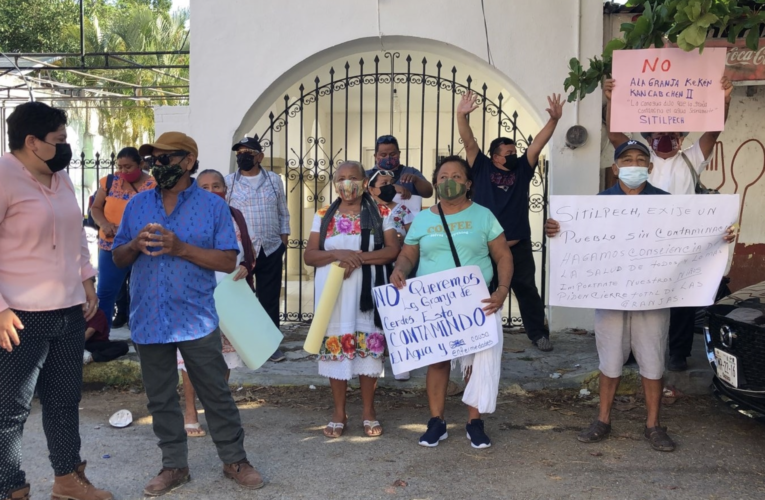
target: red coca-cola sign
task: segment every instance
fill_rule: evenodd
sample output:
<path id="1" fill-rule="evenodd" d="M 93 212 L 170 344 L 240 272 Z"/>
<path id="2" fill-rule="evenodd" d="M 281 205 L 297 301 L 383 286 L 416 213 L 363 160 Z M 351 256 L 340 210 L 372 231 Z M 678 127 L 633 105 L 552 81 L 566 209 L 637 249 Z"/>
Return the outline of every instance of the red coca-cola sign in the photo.
<path id="1" fill-rule="evenodd" d="M 729 77 L 732 81 L 765 81 L 765 39 L 761 39 L 759 49 L 754 51 L 746 47 L 744 41 L 740 39 L 734 46 L 724 40 L 708 40 L 705 46 L 712 47 L 727 47 L 727 53 L 725 75 Z"/>

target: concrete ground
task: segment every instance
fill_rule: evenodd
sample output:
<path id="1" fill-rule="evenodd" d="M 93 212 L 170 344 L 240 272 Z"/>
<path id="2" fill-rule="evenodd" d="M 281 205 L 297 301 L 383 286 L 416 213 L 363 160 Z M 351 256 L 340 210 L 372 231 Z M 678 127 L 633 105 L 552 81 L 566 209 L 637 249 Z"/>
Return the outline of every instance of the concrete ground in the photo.
<path id="1" fill-rule="evenodd" d="M 320 433 L 331 413 L 331 395 L 326 387 L 302 388 L 250 387 L 234 392 L 240 406 L 250 460 L 263 473 L 268 485 L 258 492 L 244 491 L 224 477 L 210 437 L 189 440 L 192 482 L 164 497 L 170 499 L 515 499 L 760 499 L 765 498 L 765 426 L 729 410 L 709 395 L 666 400 L 664 422 L 679 445 L 674 453 L 653 452 L 641 436 L 644 409 L 639 398 L 623 397 L 616 404 L 613 436 L 603 443 L 583 445 L 574 436 L 594 418 L 596 400 L 579 397 L 577 390 L 534 392 L 527 396 L 500 394 L 497 412 L 486 417 L 486 428 L 494 444 L 487 450 L 472 450 L 464 433 L 465 411 L 458 396 L 449 397 L 446 414 L 450 437 L 434 450 L 416 445 L 429 417 L 424 393 L 403 389 L 380 389 L 377 398 L 377 412 L 386 433 L 375 439 L 364 437 L 361 427 L 361 408 L 357 389 L 350 392 L 346 435 L 330 441 Z M 82 456 L 89 461 L 88 476 L 96 485 L 111 489 L 117 499 L 141 499 L 143 485 L 160 470 L 160 457 L 142 392 L 110 389 L 84 393 L 81 409 Z M 39 406 L 36 402 L 24 436 L 24 464 L 35 499 L 47 498 L 52 483 Z M 134 424 L 124 429 L 111 428 L 107 422 L 110 415 L 123 407 L 133 411 Z"/>

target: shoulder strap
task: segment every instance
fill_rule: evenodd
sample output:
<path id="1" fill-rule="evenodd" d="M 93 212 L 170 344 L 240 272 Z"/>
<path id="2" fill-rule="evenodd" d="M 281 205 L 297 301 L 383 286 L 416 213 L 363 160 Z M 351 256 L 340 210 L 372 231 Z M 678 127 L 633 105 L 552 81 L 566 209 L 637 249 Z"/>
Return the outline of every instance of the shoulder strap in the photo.
<path id="1" fill-rule="evenodd" d="M 688 157 L 686 156 L 684 152 L 681 152 L 680 154 L 691 172 L 692 177 L 694 182 L 694 186 L 698 186 L 700 183 L 700 179 L 698 174 Z"/>
<path id="2" fill-rule="evenodd" d="M 109 193 L 111 189 L 115 176 L 114 174 L 109 174 L 107 175 L 106 186 L 106 195 L 108 196 Z"/>
<path id="3" fill-rule="evenodd" d="M 452 236 L 447 222 L 443 211 L 439 202 L 437 205 L 444 229 L 447 236 L 453 257 L 456 267 L 461 267 L 461 263 L 455 246 L 453 242 Z"/>

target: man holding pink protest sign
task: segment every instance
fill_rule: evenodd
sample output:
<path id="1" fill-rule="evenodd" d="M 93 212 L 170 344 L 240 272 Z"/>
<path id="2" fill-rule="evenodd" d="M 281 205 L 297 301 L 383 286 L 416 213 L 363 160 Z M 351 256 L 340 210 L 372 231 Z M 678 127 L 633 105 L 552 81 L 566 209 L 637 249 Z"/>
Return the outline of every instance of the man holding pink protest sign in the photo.
<path id="1" fill-rule="evenodd" d="M 641 135 L 650 145 L 650 162 L 654 165 L 648 179 L 652 185 L 673 195 L 694 194 L 704 189 L 699 179 L 708 164 L 716 142 L 722 130 L 693 130 L 677 131 L 678 126 L 683 127 L 684 123 L 672 125 L 657 125 L 656 131 L 640 130 Z M 680 85 L 689 79 L 677 74 L 675 78 L 665 77 L 652 79 L 648 76 L 641 77 L 636 73 L 661 71 L 661 64 L 672 66 L 679 49 L 622 50 L 637 61 L 644 60 L 655 64 L 633 64 L 631 68 L 635 74 L 627 71 L 620 75 L 618 64 L 614 68 L 614 79 L 607 79 L 603 86 L 607 103 L 606 126 L 610 141 L 615 148 L 630 139 L 619 126 L 611 128 L 618 115 L 633 112 L 623 102 L 617 105 L 614 95 L 618 80 L 620 86 L 630 87 L 630 92 L 635 93 L 634 102 L 648 106 L 656 100 L 664 102 L 675 92 L 685 93 L 683 100 L 688 100 L 687 89 L 677 90 L 674 85 Z M 692 346 L 695 317 L 697 308 L 673 308 L 671 314 L 669 339 L 670 359 L 668 368 L 672 371 L 683 371 L 687 369 L 686 358 L 690 356 Z M 723 76 L 720 81 L 724 103 L 723 123 L 727 119 L 733 86 L 730 80 Z M 683 142 L 689 131 L 705 132 L 689 147 L 683 150 Z M 725 58 L 721 58 L 719 67 L 709 68 L 702 67 L 692 76 L 696 76 L 706 70 L 710 73 L 723 75 Z M 640 54 L 649 53 L 654 54 L 666 54 L 668 58 L 647 59 Z M 686 59 L 695 55 L 680 51 L 679 57 Z M 640 84 L 643 79 L 647 89 L 644 97 Z M 615 52 L 615 61 L 622 55 Z M 703 103 L 708 106 L 715 104 L 710 101 Z M 663 115 L 664 123 L 670 118 Z M 712 81 L 708 77 L 704 82 Z"/>

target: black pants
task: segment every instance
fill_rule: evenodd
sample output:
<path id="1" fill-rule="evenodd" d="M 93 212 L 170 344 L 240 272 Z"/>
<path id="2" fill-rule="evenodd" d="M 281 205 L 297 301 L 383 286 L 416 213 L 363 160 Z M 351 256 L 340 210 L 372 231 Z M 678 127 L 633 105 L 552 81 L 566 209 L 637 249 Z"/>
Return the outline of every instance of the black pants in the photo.
<path id="1" fill-rule="evenodd" d="M 254 270 L 256 293 L 259 300 L 264 309 L 275 324 L 277 328 L 280 326 L 279 313 L 279 302 L 281 293 L 283 262 L 283 257 L 286 249 L 283 244 L 275 252 L 270 255 L 266 256 L 262 248 L 257 256 L 255 270 Z"/>
<path id="2" fill-rule="evenodd" d="M 678 307 L 670 309 L 669 344 L 669 353 L 670 357 L 676 356 L 686 358 L 690 356 L 692 348 L 696 313 L 698 308 L 692 307 Z"/>
<path id="3" fill-rule="evenodd" d="M 179 403 L 176 349 L 181 353 L 190 379 L 204 409 L 208 427 L 220 459 L 227 464 L 235 463 L 247 458 L 243 445 L 244 434 L 238 409 L 233 399 L 225 376 L 228 369 L 222 354 L 221 330 L 217 330 L 197 340 L 163 344 L 135 344 L 139 355 L 143 381 L 149 402 L 147 406 L 152 416 L 154 433 L 159 440 L 159 446 L 162 452 L 162 466 L 169 468 L 183 468 L 188 466 L 187 435 L 184 428 L 184 416 Z"/>
<path id="4" fill-rule="evenodd" d="M 544 305 L 536 285 L 535 263 L 530 239 L 520 240 L 520 241 L 510 249 L 513 257 L 513 265 L 514 269 L 510 287 L 515 294 L 518 304 L 524 328 L 529 339 L 534 342 L 543 337 L 549 337 L 549 330 L 545 323 Z M 498 279 L 496 265 L 494 265 L 494 276 L 490 288 L 492 292 L 498 285 Z"/>
<path id="5" fill-rule="evenodd" d="M 26 481 L 24 472 L 20 469 L 22 457 L 22 432 L 31 408 L 32 400 L 36 385 L 42 407 L 42 422 L 47 441 L 50 461 L 56 476 L 70 474 L 81 461 L 80 456 L 79 414 L 78 407 L 81 398 L 84 334 L 86 326 L 81 306 L 66 309 L 41 312 L 14 311 L 24 326 L 20 334 L 20 345 L 14 347 L 12 353 L 0 349 L 0 372 L 2 379 L 0 386 L 0 498 L 4 498 L 8 491 L 24 485 Z"/>
<path id="6" fill-rule="evenodd" d="M 95 362 L 107 362 L 118 358 L 128 353 L 129 349 L 128 343 L 124 341 L 107 341 L 85 342 L 85 349 L 91 353 Z"/>

